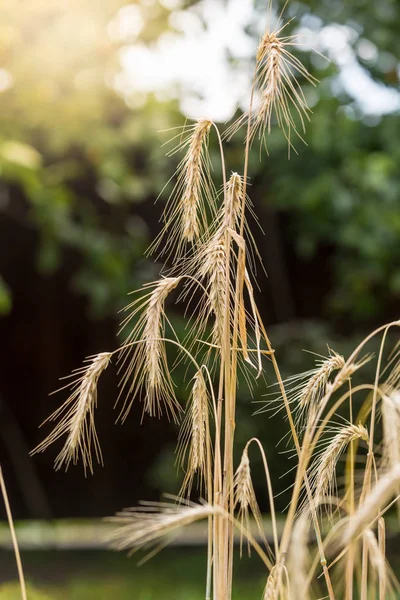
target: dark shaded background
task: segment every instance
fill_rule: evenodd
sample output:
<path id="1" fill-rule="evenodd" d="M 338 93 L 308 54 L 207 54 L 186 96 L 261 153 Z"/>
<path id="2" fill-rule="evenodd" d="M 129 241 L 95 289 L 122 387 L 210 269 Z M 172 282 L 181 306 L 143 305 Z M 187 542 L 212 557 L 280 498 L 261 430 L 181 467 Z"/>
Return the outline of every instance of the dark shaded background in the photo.
<path id="1" fill-rule="evenodd" d="M 106 465 L 86 480 L 79 465 L 65 474 L 51 470 L 57 447 L 31 459 L 27 454 L 49 431 L 37 427 L 64 398 L 47 394 L 58 387 L 58 379 L 80 365 L 85 356 L 116 347 L 119 313 L 130 290 L 156 277 L 160 267 L 142 256 L 149 242 L 157 234 L 164 197 L 153 207 L 159 192 L 174 172 L 177 158 L 167 159 L 163 145 L 169 135 L 159 131 L 185 122 L 178 108 L 186 90 L 178 91 L 176 100 L 162 101 L 150 93 L 144 103 L 135 101 L 135 84 L 125 97 L 117 93 L 110 82 L 119 71 L 118 49 L 138 42 L 137 38 L 110 39 L 109 24 L 126 1 L 109 0 L 96 5 L 85 0 L 68 2 L 4 1 L 0 9 L 0 105 L 0 307 L 1 314 L 0 429 L 0 456 L 16 517 L 101 516 L 145 498 L 157 498 L 160 491 L 175 492 L 179 487 L 173 455 L 177 429 L 166 422 L 146 419 L 141 427 L 141 408 L 137 402 L 125 426 L 114 425 L 117 382 L 115 367 L 106 372 L 100 384 L 97 424 Z M 362 103 L 350 95 L 340 78 L 345 60 L 322 61 L 303 51 L 300 57 L 320 80 L 313 103 L 313 116 L 303 148 L 287 162 L 287 147 L 279 131 L 271 135 L 270 156 L 260 161 L 256 148 L 251 157 L 251 197 L 265 235 L 254 229 L 268 277 L 258 272 L 258 300 L 285 374 L 311 367 L 313 360 L 302 348 L 326 354 L 326 343 L 341 351 L 373 327 L 396 317 L 400 290 L 400 215 L 398 198 L 400 153 L 398 112 L 365 114 Z M 400 5 L 395 0 L 331 2 L 291 2 L 290 10 L 299 23 L 317 33 L 329 25 L 346 26 L 351 33 L 348 48 L 369 77 L 387 89 L 398 90 Z M 265 442 L 278 492 L 287 485 L 278 478 L 287 463 L 276 444 L 286 430 L 280 417 L 253 419 L 250 394 L 243 387 L 240 396 L 237 442 L 240 448 L 255 433 Z M 169 9 L 156 2 L 138 3 L 145 18 L 139 41 L 153 47 L 167 29 L 172 30 Z M 239 133 L 227 150 L 229 169 L 241 171 L 243 139 Z M 256 45 L 255 23 L 265 16 L 265 1 L 254 5 L 254 25 L 247 28 Z M 183 333 L 182 309 L 171 305 L 175 327 Z M 247 63 L 227 54 L 227 69 L 247 68 Z M 182 10 L 201 10 L 202 3 L 186 3 Z M 178 393 L 184 399 L 186 386 L 179 384 Z M 259 400 L 265 389 L 257 389 L 253 400 Z M 211 156 L 217 152 L 212 139 Z"/>

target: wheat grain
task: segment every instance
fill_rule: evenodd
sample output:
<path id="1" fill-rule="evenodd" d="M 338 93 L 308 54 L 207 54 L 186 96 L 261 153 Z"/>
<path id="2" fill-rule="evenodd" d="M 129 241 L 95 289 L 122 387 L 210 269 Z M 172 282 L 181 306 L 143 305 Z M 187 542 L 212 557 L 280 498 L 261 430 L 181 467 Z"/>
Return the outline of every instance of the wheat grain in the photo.
<path id="1" fill-rule="evenodd" d="M 88 469 L 93 472 L 92 450 L 94 450 L 97 461 L 102 464 L 101 451 L 95 427 L 94 412 L 97 405 L 97 386 L 100 375 L 107 367 L 113 353 L 105 352 L 86 359 L 87 365 L 76 370 L 71 376 L 77 378 L 66 387 L 71 388 L 71 394 L 64 404 L 59 407 L 46 421 L 58 421 L 57 425 L 49 436 L 34 449 L 31 453 L 41 452 L 47 449 L 49 445 L 56 441 L 66 433 L 67 437 L 63 447 L 55 460 L 56 471 L 65 465 L 66 471 L 71 463 L 76 464 L 80 455 L 85 473 Z"/>

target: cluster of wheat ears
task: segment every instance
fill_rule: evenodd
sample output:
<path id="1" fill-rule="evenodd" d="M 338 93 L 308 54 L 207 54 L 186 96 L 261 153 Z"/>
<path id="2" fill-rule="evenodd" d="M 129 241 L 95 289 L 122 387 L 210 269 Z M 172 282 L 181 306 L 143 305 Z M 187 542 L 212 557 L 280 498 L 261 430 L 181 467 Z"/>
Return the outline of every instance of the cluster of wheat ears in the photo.
<path id="1" fill-rule="evenodd" d="M 164 229 L 150 250 L 164 255 L 167 265 L 160 280 L 144 286 L 127 308 L 122 330 L 129 332 L 121 348 L 88 358 L 84 366 L 71 375 L 69 399 L 48 419 L 57 423 L 52 433 L 34 451 L 42 451 L 63 436 L 65 441 L 55 463 L 57 469 L 82 460 L 85 471 L 92 471 L 94 458 L 103 461 L 95 425 L 98 379 L 115 356 L 120 371 L 120 417 L 124 421 L 136 397 L 143 402 L 143 412 L 156 417 L 164 415 L 181 424 L 176 454 L 185 474 L 179 497 L 167 503 L 148 503 L 119 513 L 113 545 L 118 549 L 160 548 L 177 529 L 203 519 L 208 532 L 208 555 L 205 589 L 205 599 L 226 600 L 232 597 L 235 530 L 259 556 L 266 568 L 264 600 L 319 598 L 395 598 L 398 585 L 385 557 L 385 513 L 400 496 L 400 346 L 387 353 L 388 331 L 400 325 L 400 320 L 383 326 L 362 341 L 347 360 L 333 351 L 317 362 L 314 370 L 283 382 L 272 346 L 264 326 L 253 294 L 251 266 L 258 256 L 245 215 L 253 209 L 247 192 L 249 154 L 255 138 L 267 149 L 271 127 L 279 127 L 293 150 L 293 138 L 303 136 L 311 112 L 301 87 L 302 79 L 315 86 L 316 80 L 289 50 L 302 40 L 287 33 L 281 14 L 272 28 L 272 6 L 268 4 L 269 25 L 259 44 L 249 110 L 222 135 L 213 121 L 201 119 L 176 131 L 176 147 L 171 153 L 183 153 L 164 215 Z M 248 440 L 237 467 L 234 460 L 235 414 L 239 371 L 250 381 L 260 377 L 268 364 L 273 366 L 279 391 L 278 406 L 285 413 L 297 462 L 290 502 L 282 529 L 278 531 L 268 460 L 259 439 Z M 249 445 L 257 446 L 264 466 L 273 533 L 270 545 L 267 540 L 253 485 L 249 457 Z M 177 401 L 167 353 L 167 347 L 173 344 L 186 362 L 191 390 L 185 408 Z M 243 173 L 227 175 L 223 142 L 244 125 L 246 129 Z M 188 326 L 185 340 L 179 340 L 165 312 L 165 303 L 173 296 L 187 304 Z M 215 134 L 220 152 L 222 178 L 220 191 L 212 179 L 208 145 L 210 136 Z M 375 381 L 352 387 L 352 375 L 372 359 L 376 360 Z M 365 354 L 364 346 L 375 336 L 382 337 L 377 358 Z M 335 485 L 338 460 L 346 457 L 345 485 Z M 199 502 L 189 500 L 197 488 Z M 378 444 L 375 429 L 383 434 Z M 364 454 L 364 460 L 358 459 L 358 451 Z"/>

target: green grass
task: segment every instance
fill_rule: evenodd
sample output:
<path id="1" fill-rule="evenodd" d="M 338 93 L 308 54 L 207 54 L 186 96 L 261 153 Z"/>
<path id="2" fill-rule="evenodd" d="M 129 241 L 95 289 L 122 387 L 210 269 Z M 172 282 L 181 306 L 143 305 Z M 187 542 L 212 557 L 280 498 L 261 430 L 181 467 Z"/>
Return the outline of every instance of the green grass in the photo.
<path id="1" fill-rule="evenodd" d="M 136 557 L 129 559 L 125 555 L 102 551 L 69 552 L 65 551 L 44 552 L 36 551 L 24 552 L 23 558 L 26 577 L 29 585 L 28 596 L 29 600 L 198 600 L 204 600 L 205 558 L 205 550 L 201 548 L 168 548 L 139 568 Z M 235 591 L 233 595 L 234 600 L 238 600 L 261 597 L 266 578 L 262 565 L 255 556 L 251 561 L 245 556 L 240 562 L 238 558 L 235 576 Z M 15 571 L 12 553 L 2 552 L 0 556 L 0 581 L 10 581 L 0 586 L 0 600 L 20 600 L 19 588 L 15 581 Z"/>

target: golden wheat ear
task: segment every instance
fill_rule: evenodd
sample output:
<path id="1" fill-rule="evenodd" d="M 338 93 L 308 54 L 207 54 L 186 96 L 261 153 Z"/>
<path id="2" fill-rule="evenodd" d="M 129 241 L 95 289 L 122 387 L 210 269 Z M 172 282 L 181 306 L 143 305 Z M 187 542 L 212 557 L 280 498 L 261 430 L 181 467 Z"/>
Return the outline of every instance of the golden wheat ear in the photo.
<path id="1" fill-rule="evenodd" d="M 249 111 L 240 117 L 226 132 L 224 137 L 229 139 L 245 124 L 249 125 L 248 135 L 252 143 L 257 136 L 268 152 L 266 137 L 270 134 L 273 119 L 275 119 L 288 143 L 289 149 L 295 150 L 292 139 L 292 133 L 304 142 L 302 136 L 306 129 L 306 122 L 310 120 L 310 109 L 300 83 L 299 77 L 314 86 L 318 83 L 317 79 L 311 75 L 302 63 L 288 50 L 299 45 L 301 38 L 297 35 L 285 35 L 284 31 L 289 23 L 283 25 L 280 17 L 276 25 L 272 30 L 270 23 L 272 18 L 270 7 L 267 29 L 261 40 L 258 48 L 251 104 Z"/>
<path id="2" fill-rule="evenodd" d="M 179 139 L 178 146 L 168 153 L 169 157 L 180 151 L 185 151 L 184 157 L 178 165 L 176 173 L 176 182 L 167 202 L 163 217 L 164 225 L 163 229 L 149 249 L 148 254 L 159 252 L 160 256 L 172 257 L 176 260 L 185 256 L 189 248 L 199 242 L 208 230 L 208 224 L 215 218 L 216 210 L 216 194 L 211 175 L 211 164 L 208 152 L 209 133 L 213 123 L 208 120 L 202 119 L 189 126 L 183 127 L 181 133 L 174 137 Z"/>
<path id="3" fill-rule="evenodd" d="M 75 465 L 81 457 L 85 473 L 88 469 L 93 474 L 93 464 L 92 453 L 94 453 L 98 463 L 102 464 L 102 455 L 95 427 L 94 412 L 97 405 L 97 385 L 100 376 L 107 367 L 112 356 L 111 352 L 105 352 L 86 359 L 87 365 L 76 370 L 70 377 L 74 378 L 73 382 L 60 389 L 70 388 L 71 393 L 68 399 L 46 421 L 58 421 L 57 425 L 47 438 L 36 447 L 31 453 L 43 452 L 53 443 L 66 434 L 67 438 L 62 449 L 55 460 L 56 471 L 63 467 L 67 470 L 71 462 Z"/>
<path id="4" fill-rule="evenodd" d="M 249 511 L 255 520 L 261 540 L 264 542 L 268 550 L 270 550 L 268 543 L 266 539 L 263 527 L 262 516 L 258 506 L 251 475 L 250 462 L 248 454 L 248 446 L 247 444 L 241 456 L 241 461 L 235 473 L 233 482 L 234 488 L 234 503 L 235 507 L 238 511 L 239 519 L 241 525 L 240 546 L 240 552 L 242 556 L 243 538 L 243 531 L 250 531 Z M 248 539 L 248 552 L 250 555 L 250 543 Z"/>
<path id="5" fill-rule="evenodd" d="M 158 549 L 166 545 L 181 528 L 214 515 L 223 514 L 222 508 L 206 504 L 198 504 L 187 501 L 176 503 L 166 503 L 144 502 L 138 507 L 123 510 L 110 520 L 119 526 L 112 535 L 110 539 L 110 546 L 118 550 L 129 550 L 133 553 L 141 549 L 150 550 L 150 555 L 154 554 L 154 545 Z"/>
<path id="6" fill-rule="evenodd" d="M 161 416 L 165 411 L 169 418 L 178 421 L 179 414 L 182 410 L 175 396 L 174 386 L 170 373 L 167 358 L 165 343 L 165 324 L 167 319 L 164 310 L 164 304 L 168 296 L 179 284 L 181 277 L 165 277 L 156 282 L 143 286 L 146 293 L 127 306 L 125 310 L 129 313 L 122 323 L 121 331 L 130 325 L 132 321 L 136 322 L 120 350 L 118 373 L 122 373 L 119 398 L 125 396 L 121 414 L 122 422 L 126 419 L 135 397 L 139 395 L 143 396 L 144 412 L 152 416 Z"/>
<path id="7" fill-rule="evenodd" d="M 192 389 L 185 418 L 180 429 L 177 448 L 177 462 L 185 470 L 185 477 L 179 494 L 180 498 L 186 495 L 190 497 L 194 477 L 197 473 L 199 480 L 199 487 L 205 486 L 205 491 L 207 491 L 207 466 L 211 457 L 209 456 L 211 445 L 209 422 L 210 400 L 205 380 L 201 369 L 194 375 Z"/>
<path id="8" fill-rule="evenodd" d="M 324 497 L 329 496 L 333 496 L 336 488 L 336 468 L 340 457 L 348 445 L 357 440 L 361 440 L 368 442 L 369 437 L 367 429 L 362 424 L 356 425 L 350 423 L 346 425 L 332 427 L 330 432 L 335 434 L 325 441 L 310 470 L 309 477 L 310 484 L 314 494 L 314 499 L 317 505 L 323 502 Z"/>

